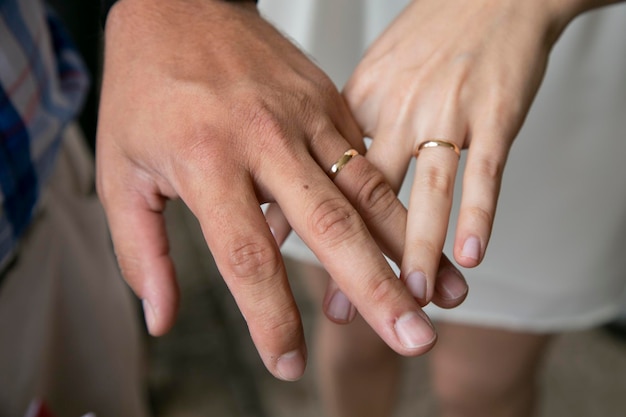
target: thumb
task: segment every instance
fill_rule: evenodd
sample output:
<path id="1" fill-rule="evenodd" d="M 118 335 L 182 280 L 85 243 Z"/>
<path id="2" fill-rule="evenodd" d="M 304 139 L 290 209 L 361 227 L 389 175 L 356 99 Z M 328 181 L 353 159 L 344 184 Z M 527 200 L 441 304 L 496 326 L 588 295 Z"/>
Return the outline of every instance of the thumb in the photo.
<path id="1" fill-rule="evenodd" d="M 165 199 L 155 193 L 149 198 L 141 191 L 141 187 L 128 187 L 133 182 L 124 177 L 114 176 L 120 186 L 102 186 L 103 181 L 98 182 L 98 192 L 106 212 L 117 259 L 123 277 L 143 303 L 144 315 L 149 332 L 155 336 L 163 335 L 172 327 L 177 313 L 179 301 L 179 292 L 173 263 L 169 253 L 169 245 L 163 213 L 165 206 Z"/>

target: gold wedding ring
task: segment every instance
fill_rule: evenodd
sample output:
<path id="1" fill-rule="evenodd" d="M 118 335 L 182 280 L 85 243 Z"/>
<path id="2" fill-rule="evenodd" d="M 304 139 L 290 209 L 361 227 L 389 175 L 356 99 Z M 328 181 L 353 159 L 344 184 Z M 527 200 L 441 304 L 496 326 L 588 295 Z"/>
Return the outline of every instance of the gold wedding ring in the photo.
<path id="1" fill-rule="evenodd" d="M 334 165 L 330 168 L 329 175 L 331 179 L 334 179 L 339 172 L 354 156 L 358 155 L 358 152 L 354 149 L 350 149 L 344 153 Z"/>
<path id="2" fill-rule="evenodd" d="M 419 145 L 415 154 L 415 157 L 417 157 L 422 149 L 427 148 L 444 147 L 454 151 L 460 158 L 460 148 L 455 144 L 451 142 L 439 139 L 430 139 L 423 142 Z"/>

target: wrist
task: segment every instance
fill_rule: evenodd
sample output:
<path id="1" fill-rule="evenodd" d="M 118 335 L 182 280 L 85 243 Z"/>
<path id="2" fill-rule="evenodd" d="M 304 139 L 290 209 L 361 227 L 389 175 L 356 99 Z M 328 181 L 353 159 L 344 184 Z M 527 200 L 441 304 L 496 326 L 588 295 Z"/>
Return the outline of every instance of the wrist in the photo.
<path id="1" fill-rule="evenodd" d="M 104 27 L 108 16 L 112 8 L 119 0 L 100 0 L 101 8 L 101 22 Z M 230 3 L 246 3 L 257 4 L 259 0 L 213 0 L 218 1 Z"/>
<path id="2" fill-rule="evenodd" d="M 624 0 L 549 0 L 545 2 L 548 7 L 552 31 L 557 38 L 568 25 L 578 16 L 594 9 L 618 3 Z M 543 0 L 539 0 L 541 3 Z"/>

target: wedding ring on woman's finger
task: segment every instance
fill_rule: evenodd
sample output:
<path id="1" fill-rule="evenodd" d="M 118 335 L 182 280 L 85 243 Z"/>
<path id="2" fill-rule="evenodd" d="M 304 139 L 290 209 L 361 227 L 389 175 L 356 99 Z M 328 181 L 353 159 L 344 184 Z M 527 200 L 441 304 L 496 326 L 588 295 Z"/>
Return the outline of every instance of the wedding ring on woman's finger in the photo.
<path id="1" fill-rule="evenodd" d="M 353 157 L 358 155 L 358 152 L 354 149 L 349 149 L 348 151 L 344 152 L 344 154 L 338 159 L 336 163 L 332 165 L 329 171 L 329 175 L 331 179 L 334 179 L 336 176 L 343 168 Z"/>
<path id="2" fill-rule="evenodd" d="M 445 140 L 439 139 L 429 139 L 420 143 L 415 153 L 415 157 L 417 157 L 423 149 L 430 148 L 442 147 L 447 148 L 453 151 L 460 157 L 460 148 L 455 144 L 451 142 Z"/>

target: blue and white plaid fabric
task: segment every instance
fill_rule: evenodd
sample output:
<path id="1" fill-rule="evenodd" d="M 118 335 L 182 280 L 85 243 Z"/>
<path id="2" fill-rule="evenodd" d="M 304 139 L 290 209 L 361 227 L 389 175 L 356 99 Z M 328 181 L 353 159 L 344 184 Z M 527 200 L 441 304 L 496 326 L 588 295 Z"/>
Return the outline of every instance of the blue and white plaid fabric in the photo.
<path id="1" fill-rule="evenodd" d="M 63 129 L 79 112 L 89 83 L 87 73 L 79 56 L 57 19 L 41 0 L 0 0 L 0 269 L 6 264 L 15 250 L 21 236 L 31 221 L 41 190 L 53 168 Z"/>

